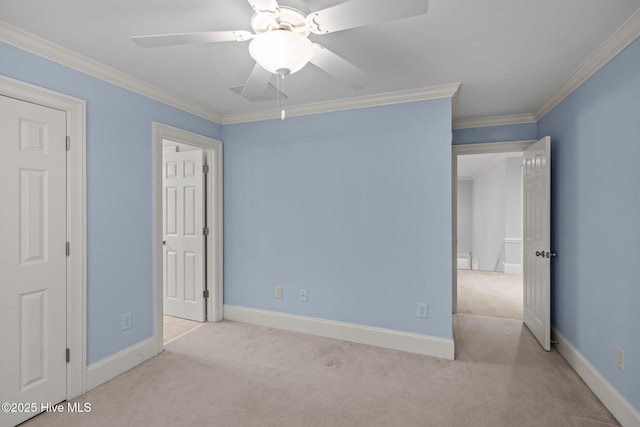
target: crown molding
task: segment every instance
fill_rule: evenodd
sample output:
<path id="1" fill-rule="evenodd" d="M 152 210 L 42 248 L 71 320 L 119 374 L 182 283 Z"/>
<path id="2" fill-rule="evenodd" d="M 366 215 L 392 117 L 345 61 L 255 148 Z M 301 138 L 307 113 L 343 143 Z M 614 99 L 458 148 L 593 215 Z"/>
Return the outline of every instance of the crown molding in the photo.
<path id="1" fill-rule="evenodd" d="M 460 82 L 436 86 L 378 94 L 323 102 L 298 105 L 292 105 L 286 109 L 287 117 L 292 117 L 370 107 L 418 101 L 442 98 L 455 98 L 461 84 Z M 273 108 L 269 109 L 238 113 L 224 114 L 222 121 L 222 125 L 276 119 L 278 115 Z"/>
<path id="2" fill-rule="evenodd" d="M 186 100 L 154 86 L 29 33 L 0 21 L 0 41 L 7 43 L 76 70 L 124 88 L 187 112 L 222 125 L 273 119 L 275 115 L 272 109 L 218 115 L 202 106 Z M 638 9 L 570 75 L 568 79 L 533 113 L 454 120 L 452 129 L 459 129 L 533 123 L 539 120 L 631 43 L 640 36 L 640 9 Z M 452 111 L 455 113 L 460 82 L 445 85 L 401 91 L 316 103 L 298 105 L 287 108 L 287 115 L 291 117 L 384 105 L 449 97 L 452 97 Z"/>
<path id="3" fill-rule="evenodd" d="M 150 84 L 114 69 L 20 29 L 0 21 L 0 41 L 7 43 L 76 70 L 140 94 L 150 98 L 222 125 L 265 120 L 276 118 L 272 109 L 226 114 L 222 116 Z M 291 117 L 360 108 L 432 99 L 451 97 L 454 101 L 454 110 L 460 83 L 453 83 L 444 85 L 351 98 L 292 106 L 287 108 L 287 116 Z"/>
<path id="4" fill-rule="evenodd" d="M 640 36 L 640 7 L 608 38 L 574 71 L 569 77 L 534 113 L 536 121 L 543 117 L 607 63 L 611 60 L 625 48 Z"/>
<path id="5" fill-rule="evenodd" d="M 8 24 L 0 21 L 0 41 L 1 41 L 94 77 L 113 84 L 184 111 L 219 124 L 222 122 L 222 117 L 202 106 L 195 104 L 152 85 L 93 60 Z"/>
<path id="6" fill-rule="evenodd" d="M 560 87 L 533 113 L 466 119 L 454 120 L 453 129 L 460 129 L 518 124 L 535 123 L 543 117 L 607 63 L 640 36 L 640 9 L 638 9 L 578 67 Z"/>
<path id="7" fill-rule="evenodd" d="M 530 113 L 518 114 L 499 116 L 454 120 L 453 125 L 454 129 L 474 128 L 520 124 L 535 123 L 536 121 L 534 115 Z"/>
<path id="8" fill-rule="evenodd" d="M 462 82 L 458 83 L 458 88 L 455 92 L 452 97 L 452 117 L 451 115 L 452 121 L 452 127 L 457 108 L 458 101 L 461 85 L 462 87 Z"/>

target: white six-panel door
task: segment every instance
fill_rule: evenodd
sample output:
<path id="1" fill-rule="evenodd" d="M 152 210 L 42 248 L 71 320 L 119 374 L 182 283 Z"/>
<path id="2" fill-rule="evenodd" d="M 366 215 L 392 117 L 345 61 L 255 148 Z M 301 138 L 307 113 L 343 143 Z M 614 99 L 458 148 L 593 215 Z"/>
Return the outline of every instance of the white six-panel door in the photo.
<path id="1" fill-rule="evenodd" d="M 524 322 L 546 351 L 550 351 L 550 195 L 550 137 L 545 137 L 525 150 L 524 155 L 523 178 L 523 306 Z"/>
<path id="2" fill-rule="evenodd" d="M 202 150 L 163 153 L 163 231 L 164 253 L 163 260 L 164 314 L 199 321 L 205 321 L 205 301 L 203 296 L 204 286 L 204 267 L 205 239 L 203 231 L 204 227 L 204 175 L 203 171 L 204 155 Z"/>
<path id="3" fill-rule="evenodd" d="M 41 403 L 58 403 L 66 398 L 66 150 L 66 114 L 61 111 L 6 97 L 0 95 L 0 242 L 0 325 L 2 344 L 0 355 L 0 402 L 35 403 L 29 410 L 12 413 L 3 412 L 0 416 L 0 425 L 14 425 L 31 417 L 41 410 Z"/>

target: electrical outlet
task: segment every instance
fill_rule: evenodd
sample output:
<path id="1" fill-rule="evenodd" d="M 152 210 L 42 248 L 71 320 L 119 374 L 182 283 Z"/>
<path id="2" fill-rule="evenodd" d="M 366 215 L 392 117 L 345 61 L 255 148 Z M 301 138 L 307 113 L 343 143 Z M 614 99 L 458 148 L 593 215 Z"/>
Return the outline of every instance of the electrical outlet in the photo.
<path id="1" fill-rule="evenodd" d="M 428 318 L 428 305 L 423 303 L 418 303 L 417 306 L 417 317 L 422 318 Z"/>
<path id="2" fill-rule="evenodd" d="M 299 293 L 300 299 L 300 301 L 306 302 L 308 301 L 308 297 L 307 290 L 305 289 L 300 289 Z"/>
<path id="3" fill-rule="evenodd" d="M 122 331 L 129 329 L 132 327 L 132 316 L 131 312 L 127 313 L 126 313 L 121 316 L 121 325 Z"/>
<path id="4" fill-rule="evenodd" d="M 282 286 L 274 286 L 274 297 L 278 299 L 282 299 Z"/>
<path id="5" fill-rule="evenodd" d="M 616 346 L 616 365 L 620 370 L 624 371 L 624 352 L 621 348 Z"/>

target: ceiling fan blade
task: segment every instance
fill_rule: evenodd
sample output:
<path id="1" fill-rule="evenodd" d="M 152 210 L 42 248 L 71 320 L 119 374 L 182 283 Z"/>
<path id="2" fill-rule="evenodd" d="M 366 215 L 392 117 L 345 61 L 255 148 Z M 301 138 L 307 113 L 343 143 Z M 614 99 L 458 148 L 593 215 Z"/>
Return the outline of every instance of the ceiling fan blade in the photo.
<path id="1" fill-rule="evenodd" d="M 149 48 L 188 44 L 198 44 L 233 41 L 243 41 L 251 39 L 253 35 L 249 31 L 240 30 L 236 31 L 218 31 L 174 34 L 154 35 L 138 36 L 132 37 L 132 40 L 140 46 Z"/>
<path id="2" fill-rule="evenodd" d="M 276 0 L 247 0 L 251 6 L 257 13 L 266 15 L 275 18 L 277 18 L 280 14 L 279 6 Z"/>
<path id="3" fill-rule="evenodd" d="M 350 0 L 343 3 L 309 14 L 307 20 L 311 32 L 318 34 L 324 34 L 367 25 L 425 14 L 428 9 L 428 0 L 401 0 L 373 2 L 369 0 Z"/>
<path id="4" fill-rule="evenodd" d="M 324 47 L 318 44 L 313 44 L 313 56 L 310 62 L 321 69 L 340 80 L 342 80 L 354 89 L 361 89 L 369 82 L 370 78 L 367 74 L 348 61 Z"/>
<path id="5" fill-rule="evenodd" d="M 267 87 L 271 78 L 272 73 L 266 70 L 256 63 L 246 83 L 245 84 L 241 94 L 243 97 L 250 98 L 258 97 L 262 95 Z"/>

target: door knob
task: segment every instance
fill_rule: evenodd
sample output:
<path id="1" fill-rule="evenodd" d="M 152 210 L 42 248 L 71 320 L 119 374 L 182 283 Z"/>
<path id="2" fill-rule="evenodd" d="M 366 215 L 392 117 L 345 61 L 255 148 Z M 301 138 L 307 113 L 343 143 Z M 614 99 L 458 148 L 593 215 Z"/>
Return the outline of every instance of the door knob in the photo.
<path id="1" fill-rule="evenodd" d="M 164 245 L 166 245 L 166 241 L 164 239 L 162 243 Z"/>
<path id="2" fill-rule="evenodd" d="M 542 256 L 544 256 L 544 251 L 536 251 L 535 253 L 537 257 Z"/>

